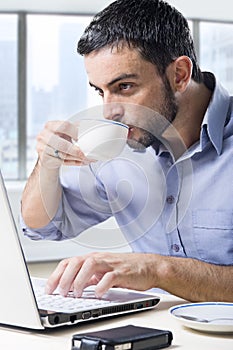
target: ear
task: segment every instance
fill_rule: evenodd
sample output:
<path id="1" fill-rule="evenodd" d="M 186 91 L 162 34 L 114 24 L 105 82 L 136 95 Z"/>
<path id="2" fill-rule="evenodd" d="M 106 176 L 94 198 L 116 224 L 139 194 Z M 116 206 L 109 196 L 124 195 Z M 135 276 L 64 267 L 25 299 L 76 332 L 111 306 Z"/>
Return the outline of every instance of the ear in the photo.
<path id="1" fill-rule="evenodd" d="M 192 63 L 191 59 L 187 56 L 180 56 L 173 62 L 169 68 L 171 68 L 171 70 L 168 75 L 172 74 L 172 84 L 175 92 L 181 92 L 181 93 L 185 91 L 191 79 L 192 71 Z"/>

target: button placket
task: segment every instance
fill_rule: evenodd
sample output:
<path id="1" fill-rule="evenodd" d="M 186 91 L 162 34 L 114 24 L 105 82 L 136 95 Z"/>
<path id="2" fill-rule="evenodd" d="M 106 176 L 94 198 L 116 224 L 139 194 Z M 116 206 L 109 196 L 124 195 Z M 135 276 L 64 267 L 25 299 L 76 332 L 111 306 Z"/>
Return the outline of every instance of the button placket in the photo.
<path id="1" fill-rule="evenodd" d="M 182 238 L 179 233 L 179 221 L 178 212 L 179 208 L 180 192 L 183 181 L 183 177 L 186 173 L 183 168 L 183 164 L 179 162 L 174 162 L 171 164 L 169 164 L 169 160 L 167 159 L 166 164 L 164 161 L 164 173 L 166 177 L 166 193 L 164 199 L 164 207 L 163 216 L 164 228 L 167 235 L 168 251 L 171 256 L 184 256 L 186 255 L 185 251 L 183 247 Z"/>
<path id="2" fill-rule="evenodd" d="M 180 246 L 179 245 L 175 243 L 176 244 L 172 244 L 171 247 L 172 251 L 175 251 L 173 252 L 178 253 L 180 250 Z"/>
<path id="3" fill-rule="evenodd" d="M 175 197 L 173 195 L 169 195 L 168 197 L 167 195 L 166 202 L 169 204 L 173 204 L 175 201 Z"/>

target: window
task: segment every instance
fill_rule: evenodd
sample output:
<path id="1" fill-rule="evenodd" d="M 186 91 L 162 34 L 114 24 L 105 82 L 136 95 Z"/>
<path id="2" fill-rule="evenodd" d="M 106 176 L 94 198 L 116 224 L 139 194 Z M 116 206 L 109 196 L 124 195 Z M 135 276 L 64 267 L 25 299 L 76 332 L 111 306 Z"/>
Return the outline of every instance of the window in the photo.
<path id="1" fill-rule="evenodd" d="M 87 107 L 88 99 L 88 86 L 82 58 L 76 52 L 77 42 L 91 18 L 86 16 L 36 15 L 27 15 L 20 19 L 27 30 L 24 37 L 18 40 L 18 23 L 20 15 L 0 14 L 0 144 L 0 165 L 3 175 L 6 179 L 15 180 L 21 178 L 25 179 L 31 171 L 37 156 L 35 149 L 36 136 L 48 119 L 67 119 L 79 111 Z M 26 72 L 27 80 L 23 87 L 21 81 L 18 85 L 19 74 L 24 68 L 23 56 L 19 49 L 19 40 L 27 41 L 26 64 Z M 20 135 L 22 143 L 23 133 L 19 131 L 23 120 L 27 121 L 25 138 L 26 137 L 25 149 L 19 147 L 18 140 Z M 18 88 L 21 94 L 20 98 L 26 101 L 25 113 L 21 115 L 18 109 Z M 26 152 L 26 169 L 22 169 L 19 159 L 19 152 Z M 21 92 L 27 87 L 23 96 Z M 19 176 L 19 172 L 24 175 Z"/>
<path id="2" fill-rule="evenodd" d="M 204 22 L 200 22 L 200 62 L 202 70 L 211 70 L 215 74 L 217 78 L 228 91 L 233 94 L 233 30 L 233 24 L 219 23 Z"/>
<path id="3" fill-rule="evenodd" d="M 87 107 L 87 79 L 83 63 L 83 59 L 77 53 L 77 43 L 85 28 L 89 22 L 91 18 L 78 16 L 28 15 L 27 20 L 28 45 L 27 56 L 28 69 L 27 98 L 27 115 L 28 119 L 27 128 L 27 176 L 31 171 L 36 159 L 35 144 L 36 136 L 47 120 L 67 119 L 79 111 Z"/>
<path id="4" fill-rule="evenodd" d="M 17 15 L 0 15 L 0 164 L 3 175 L 9 179 L 16 178 L 18 173 L 18 134 L 17 111 Z"/>

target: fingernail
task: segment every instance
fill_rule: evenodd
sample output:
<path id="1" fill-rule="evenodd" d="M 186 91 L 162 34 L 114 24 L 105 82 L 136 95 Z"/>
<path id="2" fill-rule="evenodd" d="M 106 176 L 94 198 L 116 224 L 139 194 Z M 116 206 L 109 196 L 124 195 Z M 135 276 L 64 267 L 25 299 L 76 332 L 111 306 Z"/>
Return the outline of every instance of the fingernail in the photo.
<path id="1" fill-rule="evenodd" d="M 82 295 L 82 291 L 78 290 L 76 290 L 74 291 L 74 295 L 76 298 L 80 298 Z"/>
<path id="2" fill-rule="evenodd" d="M 100 293 L 96 293 L 95 291 L 95 296 L 97 299 L 101 299 L 102 298 L 102 294 Z"/>
<path id="3" fill-rule="evenodd" d="M 65 289 L 59 288 L 59 294 L 63 296 L 66 296 L 67 295 L 67 291 Z"/>
<path id="4" fill-rule="evenodd" d="M 45 293 L 47 294 L 51 294 L 52 292 L 51 288 L 47 286 L 45 288 Z"/>

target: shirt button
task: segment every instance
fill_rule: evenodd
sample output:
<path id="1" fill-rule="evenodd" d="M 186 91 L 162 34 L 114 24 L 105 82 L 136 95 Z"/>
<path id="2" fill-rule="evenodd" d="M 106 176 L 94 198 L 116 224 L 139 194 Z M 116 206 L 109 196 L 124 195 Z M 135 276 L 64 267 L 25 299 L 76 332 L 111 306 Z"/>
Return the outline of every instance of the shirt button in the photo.
<path id="1" fill-rule="evenodd" d="M 171 248 L 174 252 L 179 252 L 180 248 L 178 244 L 173 244 L 172 243 Z"/>
<path id="2" fill-rule="evenodd" d="M 166 198 L 166 202 L 169 204 L 173 204 L 175 200 L 174 196 L 171 195 Z"/>

